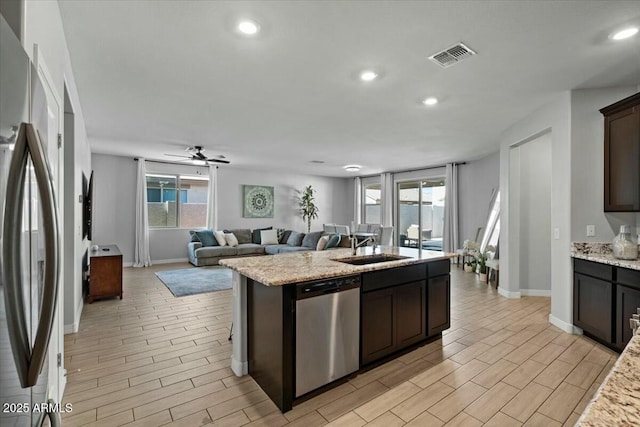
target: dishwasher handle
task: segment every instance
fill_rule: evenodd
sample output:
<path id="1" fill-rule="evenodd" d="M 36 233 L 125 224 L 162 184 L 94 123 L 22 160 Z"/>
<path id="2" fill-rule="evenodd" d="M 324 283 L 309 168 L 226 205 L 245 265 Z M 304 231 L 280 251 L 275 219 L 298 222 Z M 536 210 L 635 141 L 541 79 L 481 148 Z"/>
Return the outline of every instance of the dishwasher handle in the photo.
<path id="1" fill-rule="evenodd" d="M 358 288 L 360 285 L 360 280 L 359 276 L 353 276 L 355 277 L 341 278 L 336 280 L 310 283 L 299 285 L 297 289 L 297 300 L 323 295 L 344 291 L 349 289 Z"/>

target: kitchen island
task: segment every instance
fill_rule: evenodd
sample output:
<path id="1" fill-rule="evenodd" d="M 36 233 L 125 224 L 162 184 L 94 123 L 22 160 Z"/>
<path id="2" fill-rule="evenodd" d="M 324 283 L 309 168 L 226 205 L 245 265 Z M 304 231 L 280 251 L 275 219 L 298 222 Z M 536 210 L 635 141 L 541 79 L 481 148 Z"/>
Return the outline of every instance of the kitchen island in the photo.
<path id="1" fill-rule="evenodd" d="M 290 410 L 293 404 L 321 391 L 371 365 L 392 358 L 397 354 L 441 336 L 442 331 L 449 328 L 450 308 L 450 254 L 408 248 L 380 247 L 374 252 L 373 247 L 363 247 L 353 256 L 349 249 L 283 254 L 272 256 L 222 260 L 221 264 L 233 269 L 233 338 L 232 369 L 237 376 L 250 374 L 283 412 Z"/>

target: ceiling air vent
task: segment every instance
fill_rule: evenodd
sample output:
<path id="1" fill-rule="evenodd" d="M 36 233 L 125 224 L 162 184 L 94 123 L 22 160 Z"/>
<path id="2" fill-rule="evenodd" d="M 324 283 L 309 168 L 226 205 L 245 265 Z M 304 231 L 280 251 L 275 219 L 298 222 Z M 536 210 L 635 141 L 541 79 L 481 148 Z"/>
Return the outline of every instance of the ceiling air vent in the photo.
<path id="1" fill-rule="evenodd" d="M 446 68 L 451 66 L 466 58 L 476 54 L 476 53 L 468 47 L 462 43 L 458 43 L 452 46 L 429 57 L 429 59 L 441 66 L 441 67 Z"/>

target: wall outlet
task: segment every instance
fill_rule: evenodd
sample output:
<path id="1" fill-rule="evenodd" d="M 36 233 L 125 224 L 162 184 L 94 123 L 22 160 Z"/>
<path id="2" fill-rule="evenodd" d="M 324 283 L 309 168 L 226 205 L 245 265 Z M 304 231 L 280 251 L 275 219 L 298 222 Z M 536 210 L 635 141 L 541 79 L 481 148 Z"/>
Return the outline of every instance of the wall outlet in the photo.
<path id="1" fill-rule="evenodd" d="M 595 229 L 595 225 L 587 225 L 587 229 L 586 233 L 587 237 L 595 237 L 596 234 Z"/>
<path id="2" fill-rule="evenodd" d="M 553 237 L 555 240 L 559 240 L 560 238 L 560 229 L 557 227 L 553 229 Z"/>

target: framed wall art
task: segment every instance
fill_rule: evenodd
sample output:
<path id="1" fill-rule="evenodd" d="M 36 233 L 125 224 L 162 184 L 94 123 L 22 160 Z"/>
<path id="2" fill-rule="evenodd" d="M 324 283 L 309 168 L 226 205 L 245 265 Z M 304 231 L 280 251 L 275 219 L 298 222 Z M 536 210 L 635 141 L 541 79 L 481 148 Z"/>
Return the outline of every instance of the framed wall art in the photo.
<path id="1" fill-rule="evenodd" d="M 274 187 L 270 186 L 243 185 L 244 202 L 243 217 L 248 218 L 274 218 Z"/>

